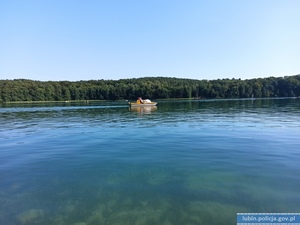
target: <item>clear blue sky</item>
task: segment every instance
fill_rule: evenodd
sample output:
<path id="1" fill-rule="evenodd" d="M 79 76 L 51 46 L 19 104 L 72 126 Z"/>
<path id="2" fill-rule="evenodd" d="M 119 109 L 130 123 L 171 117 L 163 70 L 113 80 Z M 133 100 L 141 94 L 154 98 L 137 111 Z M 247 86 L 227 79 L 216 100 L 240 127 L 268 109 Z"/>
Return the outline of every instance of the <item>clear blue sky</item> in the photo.
<path id="1" fill-rule="evenodd" d="M 22 78 L 38 80 L 71 80 L 112 79 L 133 78 L 151 76 L 160 76 L 198 79 L 239 78 L 243 79 L 274 76 L 295 75 L 300 73 L 300 0 L 204 0 L 184 0 L 180 1 L 170 0 L 85 0 L 0 0 L 0 79 L 11 79 Z"/>

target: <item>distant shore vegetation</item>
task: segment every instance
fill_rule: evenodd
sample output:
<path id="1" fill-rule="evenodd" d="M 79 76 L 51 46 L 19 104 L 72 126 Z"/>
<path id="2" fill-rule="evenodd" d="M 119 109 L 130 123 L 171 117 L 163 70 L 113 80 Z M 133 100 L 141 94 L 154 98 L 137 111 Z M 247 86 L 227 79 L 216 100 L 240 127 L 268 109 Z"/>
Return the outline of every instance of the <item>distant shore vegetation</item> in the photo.
<path id="1" fill-rule="evenodd" d="M 100 80 L 78 81 L 73 82 L 67 81 L 37 81 L 24 79 L 4 80 L 0 80 L 0 102 L 33 101 L 65 101 L 88 100 L 120 100 L 135 99 L 140 96 L 144 98 L 155 99 L 180 98 L 195 98 L 199 99 L 216 98 L 241 98 L 282 97 L 296 97 L 300 96 L 300 74 L 294 76 L 260 78 L 244 80 L 236 79 L 200 80 L 176 78 L 158 77 L 151 77 L 115 80 Z"/>

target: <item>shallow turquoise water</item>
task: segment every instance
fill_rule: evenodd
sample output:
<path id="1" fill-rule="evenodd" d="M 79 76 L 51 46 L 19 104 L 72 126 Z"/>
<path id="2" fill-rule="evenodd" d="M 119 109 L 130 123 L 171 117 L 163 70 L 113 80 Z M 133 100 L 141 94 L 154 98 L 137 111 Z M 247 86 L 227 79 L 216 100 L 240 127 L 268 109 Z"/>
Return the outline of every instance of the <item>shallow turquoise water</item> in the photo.
<path id="1" fill-rule="evenodd" d="M 300 118 L 300 101 L 296 99 L 268 99 L 263 100 L 159 101 L 157 108 L 149 108 L 129 110 L 125 102 L 103 102 L 83 104 L 68 103 L 52 104 L 13 105 L 5 104 L 0 107 L 0 224 L 69 224 L 73 225 L 113 224 L 168 224 L 236 224 L 236 212 L 300 212 Z"/>

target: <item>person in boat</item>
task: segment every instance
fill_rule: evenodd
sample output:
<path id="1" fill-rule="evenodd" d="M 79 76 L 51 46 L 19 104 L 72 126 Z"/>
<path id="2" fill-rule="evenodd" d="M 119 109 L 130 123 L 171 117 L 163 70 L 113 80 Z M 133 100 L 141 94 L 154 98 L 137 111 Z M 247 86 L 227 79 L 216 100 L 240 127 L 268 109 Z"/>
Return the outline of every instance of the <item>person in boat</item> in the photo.
<path id="1" fill-rule="evenodd" d="M 138 101 L 141 105 L 142 104 L 144 103 L 144 100 L 140 97 L 139 96 Z"/>

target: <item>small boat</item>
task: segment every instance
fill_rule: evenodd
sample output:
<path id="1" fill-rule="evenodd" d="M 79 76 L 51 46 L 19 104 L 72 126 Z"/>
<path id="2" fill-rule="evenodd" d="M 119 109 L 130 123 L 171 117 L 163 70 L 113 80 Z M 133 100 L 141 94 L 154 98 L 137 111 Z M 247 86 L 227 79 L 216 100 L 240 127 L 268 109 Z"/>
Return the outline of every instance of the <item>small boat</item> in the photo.
<path id="1" fill-rule="evenodd" d="M 151 102 L 151 100 L 147 99 L 143 100 L 140 96 L 136 102 L 129 102 L 129 105 L 132 107 L 136 107 L 136 106 L 140 107 L 147 106 L 153 106 L 157 105 L 157 102 Z"/>

